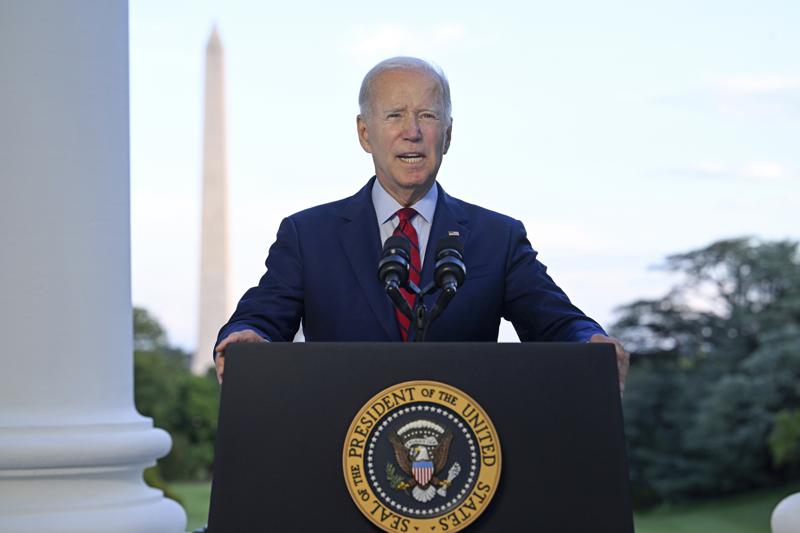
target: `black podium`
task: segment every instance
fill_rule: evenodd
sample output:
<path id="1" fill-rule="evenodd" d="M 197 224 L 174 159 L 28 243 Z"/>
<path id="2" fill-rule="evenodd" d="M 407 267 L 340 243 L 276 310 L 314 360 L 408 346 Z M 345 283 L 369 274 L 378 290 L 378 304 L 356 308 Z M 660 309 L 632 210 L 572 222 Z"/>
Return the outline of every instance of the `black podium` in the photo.
<path id="1" fill-rule="evenodd" d="M 550 343 L 497 344 L 493 343 L 270 343 L 235 345 L 227 350 L 225 380 L 222 391 L 209 522 L 210 533 L 245 532 L 331 532 L 366 533 L 381 531 L 364 516 L 350 496 L 343 473 L 343 446 L 353 418 L 374 395 L 398 383 L 423 380 L 445 383 L 460 390 L 478 402 L 493 423 L 502 447 L 502 473 L 492 500 L 468 528 L 469 532 L 516 533 L 529 532 L 632 533 L 633 526 L 621 410 L 613 345 Z M 446 525 L 431 532 L 449 531 Z"/>

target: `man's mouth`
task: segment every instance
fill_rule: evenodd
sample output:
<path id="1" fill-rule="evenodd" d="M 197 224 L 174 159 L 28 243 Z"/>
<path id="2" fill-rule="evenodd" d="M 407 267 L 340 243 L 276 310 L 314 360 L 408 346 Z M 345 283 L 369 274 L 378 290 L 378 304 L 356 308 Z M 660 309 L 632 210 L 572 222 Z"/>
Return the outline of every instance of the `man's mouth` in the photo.
<path id="1" fill-rule="evenodd" d="M 422 153 L 416 152 L 409 152 L 403 153 L 397 156 L 400 160 L 406 163 L 413 164 L 421 162 L 425 157 Z"/>

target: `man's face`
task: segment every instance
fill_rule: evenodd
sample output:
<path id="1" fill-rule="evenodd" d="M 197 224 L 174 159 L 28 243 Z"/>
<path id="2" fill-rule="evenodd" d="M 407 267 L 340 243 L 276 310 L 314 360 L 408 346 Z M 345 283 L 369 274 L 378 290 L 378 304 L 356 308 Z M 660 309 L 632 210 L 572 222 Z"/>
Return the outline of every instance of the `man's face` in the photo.
<path id="1" fill-rule="evenodd" d="M 373 81 L 367 117 L 359 116 L 357 122 L 360 143 L 365 151 L 372 154 L 376 175 L 385 189 L 400 202 L 411 199 L 415 201 L 429 189 L 436 177 L 443 155 L 448 151 L 451 135 L 451 120 L 445 113 L 440 84 L 434 76 L 424 71 L 405 69 L 384 71 Z"/>

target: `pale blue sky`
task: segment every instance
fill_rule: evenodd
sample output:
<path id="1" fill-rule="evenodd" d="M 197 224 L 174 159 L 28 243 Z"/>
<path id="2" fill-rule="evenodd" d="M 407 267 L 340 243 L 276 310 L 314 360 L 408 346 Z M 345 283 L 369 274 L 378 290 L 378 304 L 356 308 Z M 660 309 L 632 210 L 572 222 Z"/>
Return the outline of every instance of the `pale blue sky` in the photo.
<path id="1" fill-rule="evenodd" d="M 540 258 L 577 305 L 606 325 L 613 321 L 613 308 L 635 298 L 661 295 L 671 279 L 648 268 L 669 254 L 744 234 L 770 238 L 799 238 L 800 172 L 800 1 L 546 2 L 314 2 L 176 1 L 134 0 L 130 6 L 133 301 L 157 314 L 175 343 L 194 350 L 197 300 L 203 66 L 205 43 L 214 21 L 219 27 L 226 59 L 232 247 L 232 301 L 257 281 L 280 219 L 303 208 L 351 195 L 372 175 L 372 163 L 356 140 L 357 91 L 364 73 L 377 61 L 394 55 L 417 55 L 441 64 L 451 81 L 454 119 L 453 144 L 440 170 L 439 181 L 450 194 L 523 220 Z"/>

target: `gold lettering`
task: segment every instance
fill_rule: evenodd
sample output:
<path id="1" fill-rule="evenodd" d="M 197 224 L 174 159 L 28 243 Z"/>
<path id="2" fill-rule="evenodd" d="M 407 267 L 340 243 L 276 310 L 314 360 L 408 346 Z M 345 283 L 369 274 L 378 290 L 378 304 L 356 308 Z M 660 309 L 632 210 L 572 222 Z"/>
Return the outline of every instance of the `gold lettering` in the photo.
<path id="1" fill-rule="evenodd" d="M 362 457 L 361 453 L 358 449 L 363 449 L 363 445 L 365 440 L 361 439 L 353 438 L 350 443 L 348 451 L 348 457 L 354 457 L 358 458 Z"/>
<path id="2" fill-rule="evenodd" d="M 472 497 L 471 497 L 461 506 L 472 510 L 476 510 L 478 508 L 477 507 Z"/>
<path id="3" fill-rule="evenodd" d="M 351 465 L 351 475 L 354 485 L 358 486 L 363 482 L 363 478 L 361 472 L 360 465 Z"/>

